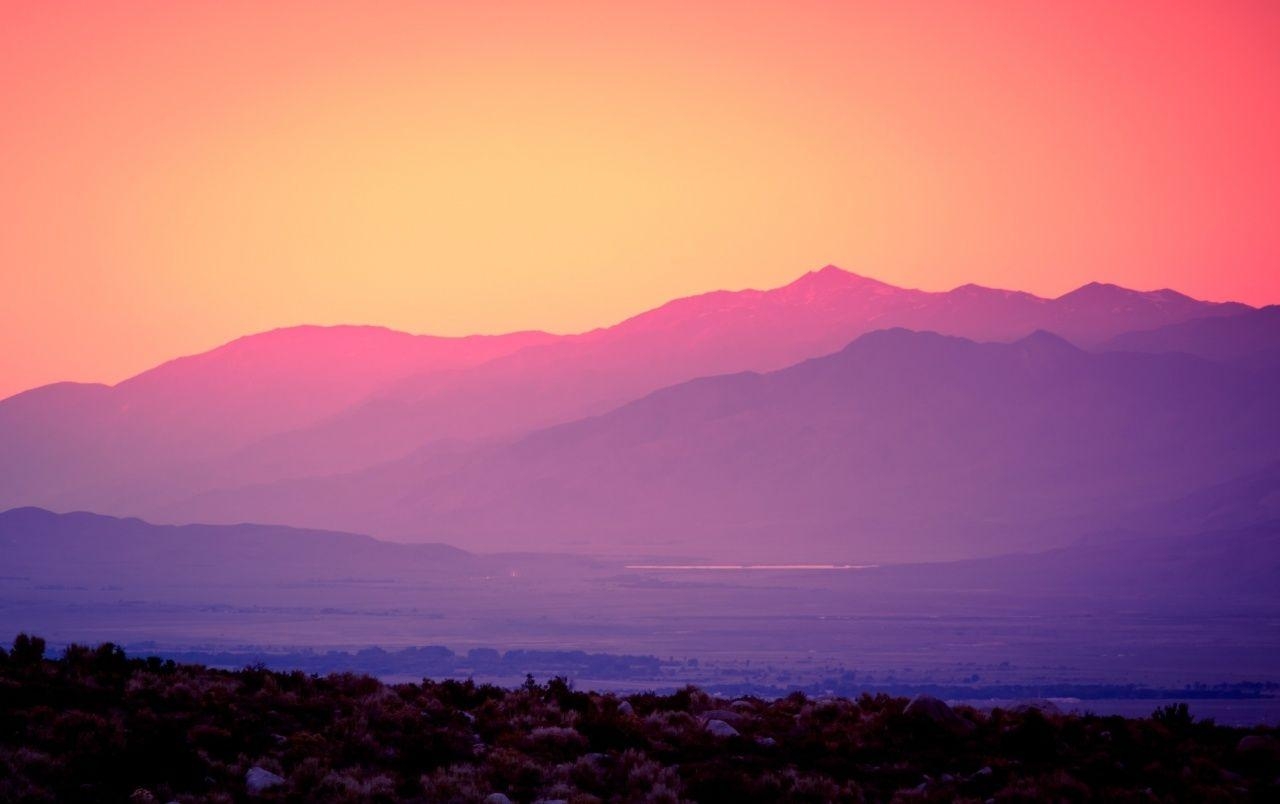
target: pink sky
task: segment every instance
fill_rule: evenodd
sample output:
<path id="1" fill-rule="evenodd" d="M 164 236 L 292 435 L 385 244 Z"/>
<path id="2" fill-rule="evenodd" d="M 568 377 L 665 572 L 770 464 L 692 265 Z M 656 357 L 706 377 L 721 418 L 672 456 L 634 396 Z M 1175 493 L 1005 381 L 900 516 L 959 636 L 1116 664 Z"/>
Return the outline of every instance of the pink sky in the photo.
<path id="1" fill-rule="evenodd" d="M 535 328 L 566 332 L 606 324 L 676 296 L 717 288 L 776 286 L 827 262 L 902 285 L 942 290 L 969 281 L 1054 295 L 1093 279 L 1261 304 L 1280 301 L 1280 6 L 1274 3 L 700 3 L 346 4 L 285 2 L 52 4 L 0 1 L 0 279 L 0 395 L 58 379 L 114 381 L 174 355 L 202 350 L 248 332 L 299 323 L 372 323 L 439 335 Z"/>

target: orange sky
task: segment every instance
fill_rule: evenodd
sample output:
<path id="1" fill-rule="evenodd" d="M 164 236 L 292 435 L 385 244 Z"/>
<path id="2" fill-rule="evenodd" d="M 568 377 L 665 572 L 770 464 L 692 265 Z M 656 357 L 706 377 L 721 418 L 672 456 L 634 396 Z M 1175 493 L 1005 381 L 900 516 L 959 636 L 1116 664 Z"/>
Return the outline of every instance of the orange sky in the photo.
<path id="1" fill-rule="evenodd" d="M 447 334 L 532 328 L 567 331 L 605 324 L 678 295 L 723 287 L 774 286 L 828 262 L 899 284 L 940 290 L 969 281 L 1054 295 L 1095 278 L 1141 288 L 1171 286 L 1204 298 L 1280 302 L 1280 3 L 1236 2 L 638 3 L 52 3 L 0 0 L 0 395 L 56 379 L 114 381 L 173 355 L 199 351 L 244 333 L 295 323 L 377 323 L 411 331 Z"/>

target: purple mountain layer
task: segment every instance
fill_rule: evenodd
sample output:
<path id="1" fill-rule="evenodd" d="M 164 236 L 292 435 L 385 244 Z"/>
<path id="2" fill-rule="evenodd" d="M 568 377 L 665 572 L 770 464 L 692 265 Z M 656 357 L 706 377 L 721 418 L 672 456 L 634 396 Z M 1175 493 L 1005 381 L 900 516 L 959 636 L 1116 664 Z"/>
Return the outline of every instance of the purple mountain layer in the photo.
<path id="1" fill-rule="evenodd" d="M 356 473 L 265 484 L 211 493 L 151 513 L 170 521 L 254 521 L 343 528 L 401 540 L 442 541 L 469 549 L 682 554 L 725 560 L 893 562 L 948 559 L 1062 544 L 1092 530 L 1143 525 L 1136 512 L 1273 465 L 1280 454 L 1280 375 L 1178 353 L 1087 352 L 1042 331 L 1007 345 L 897 329 L 867 334 L 837 353 L 769 373 L 744 373 L 701 379 L 666 388 L 615 410 L 497 444 L 422 450 L 412 456 Z"/>
<path id="2" fill-rule="evenodd" d="M 160 510 L 196 494 L 251 484 L 358 471 L 413 454 L 428 444 L 443 462 L 461 440 L 503 439 L 610 410 L 666 386 L 704 376 L 743 371 L 770 371 L 831 352 L 870 330 L 899 326 L 989 340 L 1013 340 L 1038 330 L 1052 330 L 1078 345 L 1093 346 L 1125 332 L 1249 311 L 1243 305 L 1200 302 L 1167 290 L 1144 293 L 1094 283 L 1054 300 L 967 285 L 944 294 L 902 289 L 829 267 L 772 291 L 719 292 L 678 300 L 611 327 L 573 336 L 524 333 L 486 338 L 429 338 L 363 327 L 297 328 L 244 338 L 214 351 L 169 363 L 113 387 L 66 384 L 48 386 L 0 401 L 0 505 L 43 505 L 59 509 L 82 508 L 129 514 Z"/>

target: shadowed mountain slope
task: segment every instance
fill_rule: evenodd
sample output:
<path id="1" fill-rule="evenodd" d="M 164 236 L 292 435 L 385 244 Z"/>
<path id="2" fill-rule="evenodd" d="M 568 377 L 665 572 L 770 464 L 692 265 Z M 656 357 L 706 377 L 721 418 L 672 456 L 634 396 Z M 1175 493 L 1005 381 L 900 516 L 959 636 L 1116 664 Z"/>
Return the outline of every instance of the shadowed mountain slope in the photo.
<path id="1" fill-rule="evenodd" d="M 9 576 L 34 576 L 44 583 L 93 584 L 129 583 L 135 593 L 149 594 L 157 590 L 215 585 L 303 583 L 348 576 L 407 577 L 447 574 L 474 563 L 476 558 L 456 548 L 437 544 L 406 545 L 389 543 L 350 533 L 247 524 L 223 525 L 155 525 L 135 518 L 123 519 L 82 512 L 60 514 L 29 507 L 0 512 L 0 550 L 4 555 L 4 573 Z"/>
<path id="2" fill-rule="evenodd" d="M 1280 454 L 1280 422 L 1273 412 L 1280 380 L 1182 354 L 1088 353 L 1044 332 L 1010 344 L 984 344 L 930 333 L 890 330 L 865 335 L 838 353 L 767 374 L 745 373 L 700 379 L 661 390 L 606 414 L 551 428 L 506 443 L 442 453 L 430 450 L 359 473 L 216 492 L 155 513 L 170 521 L 249 520 L 340 527 L 397 539 L 443 541 L 478 550 L 559 550 L 622 553 L 660 552 L 748 560 L 921 561 L 1048 547 L 1113 524 L 1137 510 L 1267 466 Z"/>
<path id="3" fill-rule="evenodd" d="M 1101 343 L 1100 349 L 1114 351 L 1157 352 L 1182 352 L 1224 362 L 1231 362 L 1262 368 L 1280 367 L 1280 305 L 1273 305 L 1235 315 L 1199 318 L 1154 329 L 1124 333 Z"/>
<path id="4" fill-rule="evenodd" d="M 1051 331 L 1088 346 L 1120 332 L 1206 315 L 1228 315 L 1250 308 L 1199 302 L 1169 291 L 1142 293 L 1107 285 L 1091 285 L 1055 300 L 968 285 L 943 294 L 903 289 L 827 266 L 779 289 L 718 292 L 678 300 L 610 327 L 523 351 L 467 371 L 414 378 L 317 426 L 272 437 L 238 455 L 239 472 L 252 479 L 349 470 L 407 454 L 406 447 L 440 439 L 500 437 L 603 412 L 662 387 L 697 377 L 742 371 L 770 371 L 837 350 L 866 332 L 891 327 L 934 331 L 982 340 L 1013 340 L 1039 330 Z"/>

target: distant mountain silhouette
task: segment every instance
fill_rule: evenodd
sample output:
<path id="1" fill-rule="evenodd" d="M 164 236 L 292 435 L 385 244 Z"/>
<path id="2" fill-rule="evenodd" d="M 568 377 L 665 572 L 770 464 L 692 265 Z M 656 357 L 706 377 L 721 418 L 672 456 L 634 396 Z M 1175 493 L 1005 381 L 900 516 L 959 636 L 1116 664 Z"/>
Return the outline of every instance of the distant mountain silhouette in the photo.
<path id="1" fill-rule="evenodd" d="M 32 575 L 47 583 L 130 583 L 151 592 L 166 590 L 171 594 L 188 586 L 235 583 L 276 584 L 365 575 L 428 576 L 446 575 L 475 562 L 474 557 L 453 547 L 432 544 L 412 545 L 392 544 L 356 534 L 247 524 L 225 525 L 154 525 L 135 518 L 123 519 L 82 512 L 59 514 L 28 506 L 0 512 L 0 551 L 4 556 L 5 575 Z"/>
<path id="2" fill-rule="evenodd" d="M 1100 349 L 1116 351 L 1161 352 L 1182 352 L 1212 359 L 1262 367 L 1280 366 L 1280 306 L 1273 305 L 1235 315 L 1198 318 L 1154 329 L 1124 333 L 1101 343 Z"/>
<path id="3" fill-rule="evenodd" d="M 157 605 L 206 600 L 227 588 L 274 594 L 273 606 L 300 605 L 320 594 L 341 594 L 342 584 L 429 585 L 439 593 L 459 585 L 481 585 L 485 577 L 514 566 L 552 588 L 566 579 L 618 578 L 620 562 L 586 561 L 577 556 L 473 555 L 443 544 L 394 544 L 355 534 L 247 524 L 167 526 L 84 513 L 57 514 L 35 507 L 0 512 L 0 540 L 6 578 L 20 578 L 32 589 L 68 588 L 90 593 L 117 588 Z M 1064 603 L 1107 609 L 1119 603 L 1140 605 L 1144 609 L 1182 609 L 1199 614 L 1209 608 L 1231 610 L 1242 603 L 1276 609 L 1274 590 L 1280 582 L 1280 519 L 1247 526 L 1156 537 L 1115 534 L 1048 550 L 957 561 L 927 561 L 859 570 L 851 590 L 883 600 L 955 600 L 971 594 L 995 603 L 1013 595 L 1020 612 L 1060 613 Z M 619 591 L 605 584 L 599 592 L 613 599 Z M 350 596 L 332 602 L 350 606 Z"/>
<path id="4" fill-rule="evenodd" d="M 421 453 L 362 472 L 211 493 L 156 512 L 171 521 L 244 519 L 340 527 L 397 539 L 443 541 L 476 550 L 558 550 L 613 553 L 664 552 L 729 559 L 888 561 L 942 560 L 1021 549 L 1041 549 L 1111 525 L 1126 512 L 1265 467 L 1280 455 L 1280 418 L 1274 414 L 1280 379 L 1183 354 L 1087 353 L 1043 331 L 1007 345 L 897 329 L 869 333 L 835 354 L 767 374 L 743 373 L 696 380 L 667 388 L 603 415 L 545 429 L 504 444 Z"/>
<path id="5" fill-rule="evenodd" d="M 778 289 L 715 292 L 677 300 L 608 328 L 562 337 L 528 332 L 490 338 L 428 338 L 366 327 L 296 328 L 245 338 L 205 354 L 174 361 L 113 387 L 57 384 L 0 401 L 0 505 L 35 504 L 129 514 L 153 510 L 198 492 L 285 479 L 356 471 L 408 455 L 427 444 L 485 439 L 500 439 L 607 411 L 668 385 L 700 377 L 742 371 L 771 371 L 836 350 L 867 331 L 898 326 L 988 340 L 1013 340 L 1044 329 L 1089 346 L 1125 331 L 1247 310 L 1243 305 L 1205 303 L 1168 291 L 1143 293 L 1095 283 L 1056 299 L 966 285 L 944 294 L 903 289 L 827 266 Z"/>
<path id="6" fill-rule="evenodd" d="M 1091 604 L 1105 610 L 1120 602 L 1166 609 L 1178 609 L 1200 616 L 1208 609 L 1228 609 L 1242 604 L 1277 610 L 1275 591 L 1280 584 L 1280 520 L 1271 520 L 1246 527 L 1200 531 L 1176 535 L 1098 538 L 1047 551 L 934 564 L 890 566 L 864 573 L 859 580 L 870 589 L 882 588 L 885 594 L 917 591 L 921 596 L 959 589 L 984 589 L 989 594 L 1030 595 L 1055 604 L 1044 608 L 1051 611 L 1067 602 Z"/>
<path id="7" fill-rule="evenodd" d="M 96 498 L 87 489 L 164 487 L 181 479 L 173 474 L 179 467 L 227 453 L 270 434 L 311 424 L 355 404 L 378 389 L 410 375 L 472 365 L 556 337 L 532 332 L 490 337 L 446 338 L 410 335 L 378 327 L 325 327 L 301 326 L 244 337 L 206 353 L 176 359 L 113 386 L 65 383 L 41 387 L 0 401 L 0 504 L 58 501 L 71 508 L 82 492 L 88 503 Z"/>
<path id="8" fill-rule="evenodd" d="M 237 457 L 237 472 L 257 480 L 309 473 L 346 471 L 406 454 L 406 447 L 438 439 L 504 436 L 605 411 L 664 386 L 698 377 L 746 370 L 769 371 L 835 351 L 865 332 L 891 327 L 933 331 L 981 340 L 1009 341 L 1039 330 L 1053 331 L 1081 345 L 1092 345 L 1121 332 L 1207 315 L 1227 315 L 1250 309 L 1241 305 L 1198 302 L 1167 290 L 1144 294 L 1108 285 L 1091 285 L 1055 300 L 968 285 L 944 294 L 902 289 L 829 266 L 770 291 L 716 292 L 674 301 L 611 327 L 522 351 L 465 372 L 429 375 L 406 382 L 317 426 L 267 439 Z"/>
<path id="9" fill-rule="evenodd" d="M 1175 533 L 1252 527 L 1269 522 L 1280 522 L 1280 460 L 1252 472 L 1220 482 L 1138 512 L 1126 521 L 1128 528 L 1144 527 L 1164 532 Z"/>

